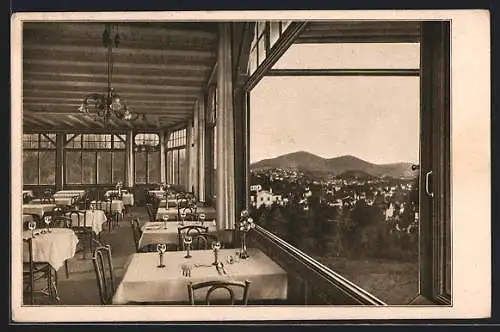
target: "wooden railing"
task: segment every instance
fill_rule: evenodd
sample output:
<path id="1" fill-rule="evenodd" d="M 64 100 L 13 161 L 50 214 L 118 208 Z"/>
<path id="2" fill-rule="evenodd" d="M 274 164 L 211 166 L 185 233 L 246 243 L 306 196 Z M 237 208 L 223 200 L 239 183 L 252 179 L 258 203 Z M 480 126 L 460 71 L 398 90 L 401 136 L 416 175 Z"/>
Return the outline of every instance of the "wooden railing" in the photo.
<path id="1" fill-rule="evenodd" d="M 370 305 L 381 306 L 386 305 L 385 303 L 313 259 L 298 249 L 292 246 L 275 235 L 261 227 L 257 226 L 251 234 L 249 238 L 249 245 L 260 249 L 284 269 L 288 275 L 288 299 L 287 304 L 298 305 Z"/>

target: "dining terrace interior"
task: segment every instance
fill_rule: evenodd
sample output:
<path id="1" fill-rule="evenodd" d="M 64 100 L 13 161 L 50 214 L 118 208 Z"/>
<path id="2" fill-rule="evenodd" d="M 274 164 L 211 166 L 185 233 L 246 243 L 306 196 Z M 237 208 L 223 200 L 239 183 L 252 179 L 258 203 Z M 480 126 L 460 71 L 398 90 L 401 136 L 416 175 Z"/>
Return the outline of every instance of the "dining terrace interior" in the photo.
<path id="1" fill-rule="evenodd" d="M 446 65 L 439 61 L 446 57 L 434 46 L 449 43 L 446 26 L 444 22 L 354 22 L 274 21 L 270 22 L 118 22 L 23 22 L 22 135 L 13 139 L 22 140 L 22 190 L 17 197 L 22 208 L 21 218 L 23 297 L 23 305 L 191 305 L 214 304 L 263 305 L 362 305 L 385 306 L 385 302 L 287 242 L 256 221 L 249 194 L 249 92 L 265 74 L 280 75 L 272 67 L 292 44 L 306 44 L 355 42 L 420 43 L 422 58 L 419 73 L 423 85 L 422 98 L 438 113 L 445 109 L 434 100 L 445 98 L 441 89 L 432 89 L 447 83 L 436 72 L 446 72 Z M 441 288 L 434 287 L 437 278 L 428 278 L 437 250 L 431 239 L 432 223 L 441 225 L 444 221 L 430 219 L 423 229 L 421 267 L 423 274 L 413 304 L 449 304 L 444 283 L 449 274 L 439 274 Z M 325 71 L 311 75 L 373 75 L 369 70 L 356 73 Z M 412 71 L 400 75 L 416 75 Z"/>

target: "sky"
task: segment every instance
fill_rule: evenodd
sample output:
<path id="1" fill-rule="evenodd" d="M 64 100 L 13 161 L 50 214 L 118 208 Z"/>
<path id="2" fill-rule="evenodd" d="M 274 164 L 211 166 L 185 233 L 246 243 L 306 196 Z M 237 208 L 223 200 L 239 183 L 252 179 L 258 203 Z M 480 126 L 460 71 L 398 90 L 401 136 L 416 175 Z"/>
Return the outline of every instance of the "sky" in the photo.
<path id="1" fill-rule="evenodd" d="M 273 77 L 263 78 L 251 92 L 250 109 L 250 158 L 252 162 L 297 151 L 307 151 L 325 158 L 330 158 L 349 154 L 370 162 L 379 164 L 397 162 L 407 162 L 418 163 L 419 147 L 419 77 L 348 77 L 344 76 L 316 77 Z M 292 46 L 273 68 L 419 68 L 419 44 L 326 44 L 322 45 L 298 44 Z"/>

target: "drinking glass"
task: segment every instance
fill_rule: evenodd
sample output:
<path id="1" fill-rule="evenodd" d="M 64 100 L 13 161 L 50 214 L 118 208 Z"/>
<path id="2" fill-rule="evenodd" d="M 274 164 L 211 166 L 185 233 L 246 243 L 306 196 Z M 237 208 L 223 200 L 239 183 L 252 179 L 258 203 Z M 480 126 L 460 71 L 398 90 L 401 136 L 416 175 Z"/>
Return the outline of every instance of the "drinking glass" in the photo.
<path id="1" fill-rule="evenodd" d="M 191 258 L 192 256 L 190 254 L 190 247 L 192 243 L 192 237 L 189 235 L 185 235 L 187 236 L 184 236 L 183 242 L 186 248 L 187 253 L 185 254 L 187 255 L 183 257 L 185 258 Z"/>
<path id="2" fill-rule="evenodd" d="M 167 224 L 169 217 L 168 215 L 163 215 L 162 218 L 164 222 L 164 229 L 167 229 Z"/>
<path id="3" fill-rule="evenodd" d="M 50 230 L 51 216 L 45 216 L 44 219 L 44 221 L 47 226 L 47 232 L 50 233 L 52 232 Z"/>
<path id="4" fill-rule="evenodd" d="M 30 231 L 31 229 L 32 237 L 35 237 L 34 231 L 36 228 L 36 222 L 33 220 L 28 222 L 28 228 Z"/>
<path id="5" fill-rule="evenodd" d="M 184 225 L 184 222 L 187 215 L 185 211 L 183 211 L 183 213 L 182 211 L 180 215 L 181 217 L 181 225 Z"/>
<path id="6" fill-rule="evenodd" d="M 212 249 L 214 253 L 214 262 L 211 264 L 216 265 L 218 265 L 219 264 L 218 259 L 218 252 L 221 247 L 221 243 L 219 241 L 216 241 L 212 242 Z"/>
<path id="7" fill-rule="evenodd" d="M 161 263 L 157 266 L 160 268 L 164 268 L 165 266 L 163 262 L 163 258 L 164 254 L 166 251 L 166 244 L 164 243 L 159 243 L 161 244 L 157 244 L 157 250 L 159 254 L 160 262 Z"/>

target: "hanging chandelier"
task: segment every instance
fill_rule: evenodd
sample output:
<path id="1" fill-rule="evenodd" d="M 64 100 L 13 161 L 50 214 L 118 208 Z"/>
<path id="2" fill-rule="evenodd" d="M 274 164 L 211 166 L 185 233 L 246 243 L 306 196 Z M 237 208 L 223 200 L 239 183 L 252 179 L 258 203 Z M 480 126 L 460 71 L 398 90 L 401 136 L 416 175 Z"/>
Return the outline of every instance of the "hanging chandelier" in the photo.
<path id="1" fill-rule="evenodd" d="M 136 114 L 133 114 L 128 107 L 127 104 L 122 101 L 119 96 L 112 87 L 113 65 L 113 48 L 119 46 L 120 37 L 117 28 L 109 23 L 106 23 L 102 38 L 102 42 L 107 51 L 106 56 L 107 78 L 107 90 L 105 94 L 94 93 L 86 95 L 83 99 L 82 105 L 79 107 L 79 111 L 94 119 L 104 121 L 107 125 L 112 117 L 122 120 L 132 121 L 140 117 Z"/>

